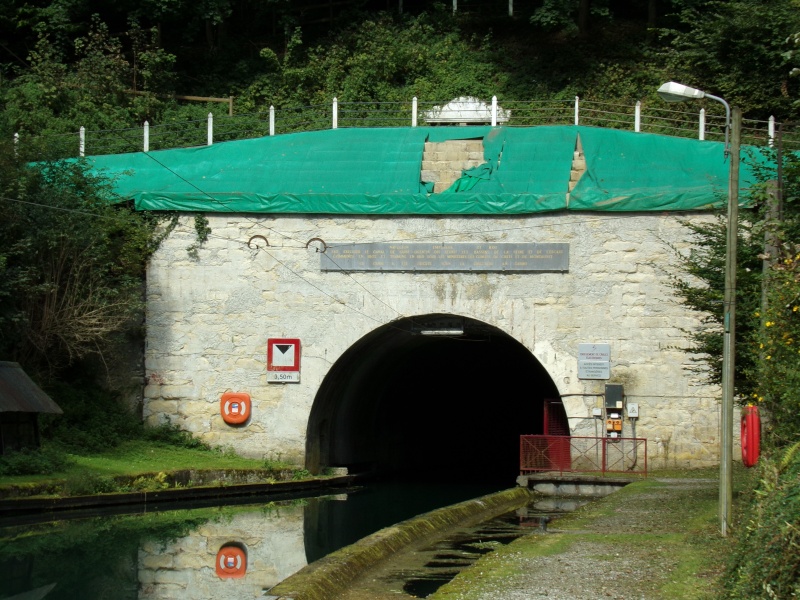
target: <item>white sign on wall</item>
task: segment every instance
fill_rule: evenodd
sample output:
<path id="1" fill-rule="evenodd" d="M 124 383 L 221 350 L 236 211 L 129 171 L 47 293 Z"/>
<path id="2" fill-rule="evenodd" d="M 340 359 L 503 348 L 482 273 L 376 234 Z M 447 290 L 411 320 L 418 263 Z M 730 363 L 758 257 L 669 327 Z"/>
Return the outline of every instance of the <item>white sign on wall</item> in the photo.
<path id="1" fill-rule="evenodd" d="M 300 381 L 300 340 L 297 338 L 270 338 L 267 344 L 267 382 L 272 383 L 296 383 Z"/>
<path id="2" fill-rule="evenodd" d="M 605 380 L 610 379 L 610 345 L 606 343 L 590 344 L 592 343 L 582 343 L 578 345 L 578 379 L 594 379 Z"/>

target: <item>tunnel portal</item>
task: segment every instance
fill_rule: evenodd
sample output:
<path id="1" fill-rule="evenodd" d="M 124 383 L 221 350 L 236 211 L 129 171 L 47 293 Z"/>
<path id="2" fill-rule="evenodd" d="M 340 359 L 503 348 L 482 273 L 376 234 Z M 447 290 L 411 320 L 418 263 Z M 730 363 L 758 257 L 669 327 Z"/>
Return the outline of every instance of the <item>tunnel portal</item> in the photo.
<path id="1" fill-rule="evenodd" d="M 559 399 L 558 391 L 549 374 L 523 345 L 496 327 L 469 318 L 440 314 L 403 318 L 375 329 L 351 346 L 331 368 L 316 396 L 309 420 L 306 451 L 307 468 L 315 472 L 326 467 L 346 467 L 352 472 L 368 471 L 396 476 L 464 477 L 475 479 L 512 481 L 518 472 L 519 435 L 544 433 L 544 400 Z M 555 401 L 548 408 L 550 432 L 569 432 L 563 406 Z"/>

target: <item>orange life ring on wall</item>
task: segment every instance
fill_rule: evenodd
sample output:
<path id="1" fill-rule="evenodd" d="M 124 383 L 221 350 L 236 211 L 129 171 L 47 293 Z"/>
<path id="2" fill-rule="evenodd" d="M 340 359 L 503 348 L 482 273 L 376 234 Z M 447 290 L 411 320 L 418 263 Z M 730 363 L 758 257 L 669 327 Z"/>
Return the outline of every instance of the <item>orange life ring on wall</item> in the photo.
<path id="1" fill-rule="evenodd" d="M 232 579 L 241 578 L 245 576 L 247 565 L 247 558 L 245 549 L 236 544 L 226 544 L 221 547 L 216 558 L 216 574 L 223 579 Z"/>
<path id="2" fill-rule="evenodd" d="M 233 425 L 238 425 L 247 421 L 250 416 L 251 410 L 251 400 L 249 394 L 245 393 L 227 392 L 221 395 L 220 406 L 220 412 L 223 419 L 226 423 Z"/>
<path id="3" fill-rule="evenodd" d="M 757 406 L 746 406 L 743 410 L 741 420 L 741 437 L 742 459 L 744 466 L 749 468 L 754 466 L 758 460 L 760 453 L 760 440 L 761 426 L 758 408 Z"/>

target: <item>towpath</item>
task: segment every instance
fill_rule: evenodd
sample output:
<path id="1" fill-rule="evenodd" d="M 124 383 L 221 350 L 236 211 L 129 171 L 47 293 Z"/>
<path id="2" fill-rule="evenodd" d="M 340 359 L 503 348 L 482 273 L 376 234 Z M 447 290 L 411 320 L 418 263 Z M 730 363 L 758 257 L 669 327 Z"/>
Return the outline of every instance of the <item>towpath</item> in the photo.
<path id="1" fill-rule="evenodd" d="M 611 495 L 595 501 L 549 524 L 547 533 L 536 531 L 482 557 L 429 597 L 434 600 L 672 600 L 701 600 L 713 598 L 721 580 L 723 559 L 732 542 L 719 536 L 717 513 L 718 484 L 716 479 L 699 477 L 697 473 L 689 472 L 686 477 L 654 478 L 634 483 Z M 411 598 L 403 589 L 402 572 L 412 573 L 419 567 L 420 545 L 399 552 L 363 574 L 336 600 L 377 600 Z"/>
<path id="2" fill-rule="evenodd" d="M 617 493 L 587 505 L 569 516 L 554 522 L 548 533 L 528 535 L 484 557 L 430 597 L 437 600 L 581 600 L 616 599 L 620 600 L 703 599 L 713 597 L 722 575 L 722 559 L 731 542 L 718 534 L 717 508 L 718 486 L 716 479 L 685 478 L 665 479 L 656 478 L 632 484 Z"/>

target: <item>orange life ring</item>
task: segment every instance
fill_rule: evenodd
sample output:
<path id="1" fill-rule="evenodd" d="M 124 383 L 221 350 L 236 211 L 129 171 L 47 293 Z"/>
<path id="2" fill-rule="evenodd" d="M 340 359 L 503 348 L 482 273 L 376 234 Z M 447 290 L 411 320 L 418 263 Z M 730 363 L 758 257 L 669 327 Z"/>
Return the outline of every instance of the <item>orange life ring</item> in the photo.
<path id="1" fill-rule="evenodd" d="M 220 412 L 223 419 L 226 423 L 233 425 L 238 425 L 246 422 L 250 416 L 251 410 L 251 400 L 248 393 L 227 392 L 221 395 L 220 406 Z"/>
<path id="2" fill-rule="evenodd" d="M 746 406 L 743 410 L 741 420 L 741 437 L 742 459 L 744 466 L 749 468 L 754 466 L 758 460 L 760 453 L 760 442 L 761 426 L 758 408 L 757 406 Z"/>
<path id="3" fill-rule="evenodd" d="M 223 579 L 232 579 L 241 578 L 245 576 L 247 565 L 247 558 L 245 550 L 238 545 L 232 544 L 226 544 L 221 547 L 216 558 L 216 574 Z"/>

